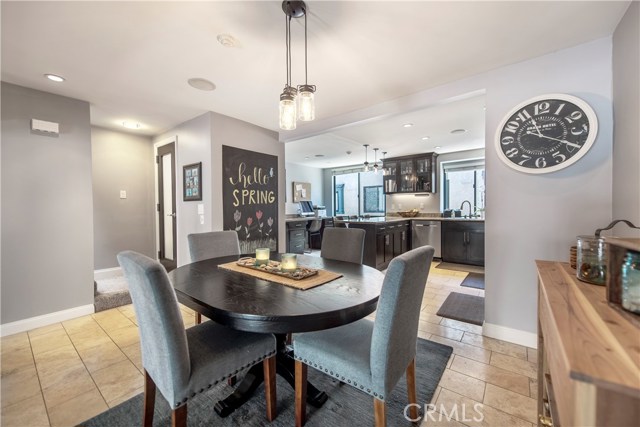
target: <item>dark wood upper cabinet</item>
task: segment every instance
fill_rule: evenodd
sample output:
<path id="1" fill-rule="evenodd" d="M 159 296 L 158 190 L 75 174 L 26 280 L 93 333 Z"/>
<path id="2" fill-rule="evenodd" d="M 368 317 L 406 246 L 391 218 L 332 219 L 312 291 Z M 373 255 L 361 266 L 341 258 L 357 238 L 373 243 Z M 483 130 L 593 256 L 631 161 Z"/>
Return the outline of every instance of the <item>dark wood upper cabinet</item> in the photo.
<path id="1" fill-rule="evenodd" d="M 387 173 L 384 177 L 384 192 L 387 194 L 400 193 L 437 193 L 437 153 L 426 153 L 416 155 L 385 159 L 383 163 Z"/>

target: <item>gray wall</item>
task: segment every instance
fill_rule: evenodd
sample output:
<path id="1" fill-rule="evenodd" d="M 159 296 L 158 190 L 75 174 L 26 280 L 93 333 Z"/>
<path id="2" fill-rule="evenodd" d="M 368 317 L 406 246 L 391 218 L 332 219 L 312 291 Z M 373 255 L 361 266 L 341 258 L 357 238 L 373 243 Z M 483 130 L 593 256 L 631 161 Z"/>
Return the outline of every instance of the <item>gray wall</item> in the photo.
<path id="1" fill-rule="evenodd" d="M 617 28 L 613 36 L 613 94 L 615 122 L 613 153 L 613 219 L 630 219 L 635 225 L 640 226 L 640 94 L 640 48 L 639 44 L 640 36 L 640 2 L 634 1 L 630 6 Z M 633 233 L 628 227 L 620 226 L 615 229 L 617 235 L 624 235 L 640 237 L 640 232 Z"/>
<path id="2" fill-rule="evenodd" d="M 284 144 L 277 141 L 277 133 L 248 123 L 212 112 L 207 112 L 153 139 L 155 143 L 172 138 L 177 138 L 176 159 L 178 165 L 176 170 L 178 181 L 176 186 L 177 200 L 177 234 L 178 242 L 177 253 L 177 263 L 182 266 L 190 261 L 186 237 L 188 234 L 222 229 L 223 224 L 222 199 L 222 144 L 278 156 L 279 189 L 279 250 L 284 252 L 286 245 L 285 239 L 284 204 L 285 178 Z M 182 202 L 182 165 L 202 161 L 203 185 L 203 200 L 199 202 Z M 200 215 L 196 212 L 199 204 L 204 206 L 204 223 L 200 224 Z"/>
<path id="3" fill-rule="evenodd" d="M 176 138 L 176 195 L 177 239 L 177 256 L 176 261 L 179 266 L 190 262 L 187 239 L 187 234 L 212 231 L 212 188 L 211 145 L 212 113 L 208 112 L 181 124 L 175 128 L 161 135 L 154 138 L 154 142 L 160 143 L 173 138 Z M 183 201 L 182 166 L 202 162 L 202 181 L 203 201 Z M 197 209 L 201 203 L 204 208 L 204 220 L 202 224 Z"/>
<path id="4" fill-rule="evenodd" d="M 311 184 L 311 199 L 314 205 L 324 205 L 324 195 L 323 170 L 320 168 L 310 167 L 292 163 L 286 163 L 286 182 L 285 186 L 286 194 L 285 214 L 296 214 L 299 207 L 299 203 L 293 203 L 292 190 L 292 182 L 307 182 Z"/>
<path id="5" fill-rule="evenodd" d="M 91 133 L 93 183 L 94 249 L 94 270 L 118 267 L 116 256 L 119 251 L 130 249 L 155 258 L 154 227 L 154 173 L 153 150 L 151 138 L 92 126 Z M 120 190 L 126 190 L 127 199 L 120 199 Z"/>
<path id="6" fill-rule="evenodd" d="M 536 315 L 537 287 L 535 259 L 552 259 L 568 261 L 569 248 L 575 241 L 576 235 L 589 234 L 610 221 L 612 213 L 611 181 L 612 177 L 612 139 L 613 129 L 611 79 L 611 38 L 606 38 L 490 72 L 487 77 L 486 143 L 487 198 L 486 217 L 486 286 L 485 318 L 488 323 L 536 333 L 537 327 Z M 555 92 L 573 94 L 583 99 L 593 107 L 599 122 L 598 136 L 590 151 L 577 163 L 558 172 L 541 175 L 533 175 L 516 172 L 502 163 L 498 158 L 494 146 L 495 133 L 502 118 L 518 103 L 537 95 Z"/>
<path id="7" fill-rule="evenodd" d="M 2 82 L 2 152 L 1 167 L 2 231 L 1 235 L 2 255 L 2 309 L 1 320 L 3 324 L 93 303 L 93 225 L 91 144 L 89 106 L 86 102 L 9 84 Z M 29 121 L 33 118 L 60 123 L 60 136 L 52 137 L 31 133 Z"/>

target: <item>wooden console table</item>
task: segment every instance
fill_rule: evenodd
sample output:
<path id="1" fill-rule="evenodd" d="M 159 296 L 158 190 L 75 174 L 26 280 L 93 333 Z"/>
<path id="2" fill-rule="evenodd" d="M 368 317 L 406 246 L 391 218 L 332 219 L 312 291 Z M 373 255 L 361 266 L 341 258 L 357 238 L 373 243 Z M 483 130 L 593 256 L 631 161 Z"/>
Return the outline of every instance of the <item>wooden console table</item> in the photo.
<path id="1" fill-rule="evenodd" d="M 607 303 L 604 286 L 591 285 L 577 280 L 573 269 L 566 263 L 536 260 L 539 280 L 538 306 L 538 400 L 539 426 L 638 426 L 640 418 L 640 328 Z"/>

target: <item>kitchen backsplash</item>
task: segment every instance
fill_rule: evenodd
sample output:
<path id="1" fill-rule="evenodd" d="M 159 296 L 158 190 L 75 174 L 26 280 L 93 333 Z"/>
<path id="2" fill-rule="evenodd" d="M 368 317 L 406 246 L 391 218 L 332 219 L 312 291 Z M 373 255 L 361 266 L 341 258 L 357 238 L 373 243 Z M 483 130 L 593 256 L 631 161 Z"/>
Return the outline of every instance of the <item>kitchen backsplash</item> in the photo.
<path id="1" fill-rule="evenodd" d="M 440 213 L 440 199 L 438 194 L 393 194 L 386 196 L 386 211 L 388 214 L 400 211 L 405 211 L 413 209 L 418 209 L 420 214 L 427 213 Z"/>

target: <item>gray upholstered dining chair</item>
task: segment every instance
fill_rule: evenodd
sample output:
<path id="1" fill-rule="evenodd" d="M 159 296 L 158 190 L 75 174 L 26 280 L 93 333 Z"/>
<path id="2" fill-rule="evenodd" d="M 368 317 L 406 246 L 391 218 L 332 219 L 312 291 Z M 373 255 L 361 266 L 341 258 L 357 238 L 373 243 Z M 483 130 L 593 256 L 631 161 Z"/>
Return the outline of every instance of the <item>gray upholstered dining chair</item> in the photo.
<path id="1" fill-rule="evenodd" d="M 189 234 L 187 237 L 191 261 L 192 262 L 213 258 L 236 255 L 240 255 L 240 249 L 238 236 L 236 231 L 218 231 Z M 201 324 L 201 313 L 196 312 L 195 317 L 195 324 Z"/>
<path id="2" fill-rule="evenodd" d="M 145 379 L 143 425 L 152 427 L 155 401 L 156 386 L 172 408 L 172 426 L 186 426 L 188 400 L 218 383 L 263 360 L 265 378 L 265 391 L 267 403 L 267 417 L 270 422 L 276 417 L 275 363 L 276 339 L 272 334 L 259 334 L 237 331 L 212 322 L 207 322 L 185 330 L 176 296 L 165 269 L 160 263 L 133 251 L 125 251 L 118 254 L 118 261 L 128 282 L 139 328 L 142 358 Z"/>
<path id="3" fill-rule="evenodd" d="M 360 264 L 364 263 L 363 262 L 365 234 L 365 230 L 356 228 L 342 228 L 332 227 L 324 230 L 321 246 L 321 258 L 330 259 L 355 263 Z"/>
<path id="4" fill-rule="evenodd" d="M 406 371 L 409 403 L 416 403 L 415 359 L 420 308 L 434 251 L 432 246 L 423 246 L 396 257 L 390 263 L 383 283 L 375 320 L 362 319 L 344 326 L 322 331 L 299 334 L 294 334 L 293 342 L 295 362 L 295 396 L 296 426 L 302 426 L 306 420 L 306 385 L 307 365 L 315 368 L 373 396 L 376 426 L 386 426 L 385 400 L 394 388 L 402 375 Z M 417 408 L 412 405 L 409 412 L 413 419 L 417 419 Z"/>

